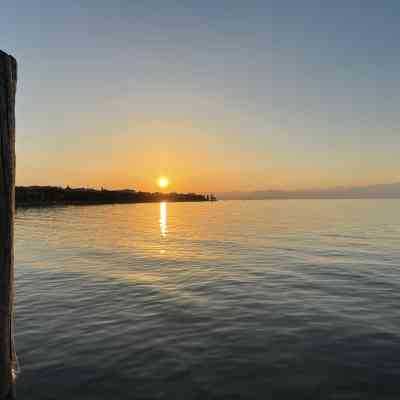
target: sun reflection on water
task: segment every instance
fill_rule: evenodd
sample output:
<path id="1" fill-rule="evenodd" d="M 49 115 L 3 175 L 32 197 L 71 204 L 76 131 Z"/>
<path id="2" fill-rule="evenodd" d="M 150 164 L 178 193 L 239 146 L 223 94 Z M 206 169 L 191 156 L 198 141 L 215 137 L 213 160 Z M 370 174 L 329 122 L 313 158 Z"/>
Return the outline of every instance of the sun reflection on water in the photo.
<path id="1" fill-rule="evenodd" d="M 165 202 L 161 202 L 160 205 L 160 233 L 162 237 L 166 237 L 168 232 L 167 219 L 167 203 Z"/>

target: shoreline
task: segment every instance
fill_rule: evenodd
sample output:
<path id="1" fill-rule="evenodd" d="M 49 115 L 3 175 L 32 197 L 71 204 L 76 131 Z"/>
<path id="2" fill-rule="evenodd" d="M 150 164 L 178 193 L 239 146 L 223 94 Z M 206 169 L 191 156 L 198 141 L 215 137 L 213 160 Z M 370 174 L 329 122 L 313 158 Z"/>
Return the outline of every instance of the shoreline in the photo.
<path id="1" fill-rule="evenodd" d="M 129 189 L 117 190 L 109 190 L 102 188 L 101 190 L 89 188 L 66 188 L 50 186 L 28 186 L 30 187 L 17 186 L 15 190 L 15 202 L 16 208 L 41 207 L 64 206 L 74 205 L 78 206 L 87 205 L 118 204 L 160 203 L 161 202 L 204 202 L 217 200 L 213 194 L 181 193 L 142 192 Z"/>
<path id="2" fill-rule="evenodd" d="M 163 200 L 155 201 L 149 200 L 151 201 L 115 201 L 81 202 L 32 202 L 16 203 L 16 209 L 33 208 L 41 208 L 54 207 L 77 206 L 85 206 L 108 205 L 134 204 L 162 203 L 164 202 L 169 203 L 198 203 L 209 202 L 206 200 Z"/>

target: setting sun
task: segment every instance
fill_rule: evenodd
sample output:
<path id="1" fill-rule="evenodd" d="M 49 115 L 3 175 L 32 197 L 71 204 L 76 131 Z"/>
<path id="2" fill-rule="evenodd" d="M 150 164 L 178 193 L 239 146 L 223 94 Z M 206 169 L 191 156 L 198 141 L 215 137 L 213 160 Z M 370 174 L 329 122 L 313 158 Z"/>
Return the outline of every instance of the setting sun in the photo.
<path id="1" fill-rule="evenodd" d="M 160 177 L 157 182 L 159 187 L 163 189 L 168 187 L 169 185 L 169 179 L 165 177 Z"/>

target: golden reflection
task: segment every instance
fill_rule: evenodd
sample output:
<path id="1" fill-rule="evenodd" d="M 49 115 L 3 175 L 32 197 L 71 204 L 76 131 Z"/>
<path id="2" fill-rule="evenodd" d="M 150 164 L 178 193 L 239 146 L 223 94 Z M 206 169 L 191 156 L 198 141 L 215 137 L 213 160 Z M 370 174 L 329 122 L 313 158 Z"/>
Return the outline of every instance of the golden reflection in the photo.
<path id="1" fill-rule="evenodd" d="M 167 220 L 167 203 L 165 202 L 161 202 L 160 205 L 160 233 L 162 237 L 166 237 L 168 231 Z"/>

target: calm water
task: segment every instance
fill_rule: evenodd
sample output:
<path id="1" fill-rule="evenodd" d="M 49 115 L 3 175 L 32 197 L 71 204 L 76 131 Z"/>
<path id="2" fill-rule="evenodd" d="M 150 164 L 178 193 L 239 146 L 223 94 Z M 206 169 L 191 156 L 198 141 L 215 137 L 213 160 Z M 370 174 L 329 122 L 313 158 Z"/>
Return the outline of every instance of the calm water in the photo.
<path id="1" fill-rule="evenodd" d="M 304 201 L 247 201 L 209 203 L 117 205 L 19 210 L 16 224 L 17 344 L 22 371 L 18 383 L 19 399 L 311 399 L 399 399 L 400 389 L 400 200 L 370 200 Z"/>

